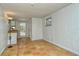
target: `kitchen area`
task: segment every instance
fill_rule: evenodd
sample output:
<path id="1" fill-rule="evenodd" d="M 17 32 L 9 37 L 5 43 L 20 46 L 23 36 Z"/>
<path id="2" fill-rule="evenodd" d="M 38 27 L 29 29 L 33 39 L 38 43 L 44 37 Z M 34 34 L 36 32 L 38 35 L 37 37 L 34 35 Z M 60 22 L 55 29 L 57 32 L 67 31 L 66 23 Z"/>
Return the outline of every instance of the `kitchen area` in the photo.
<path id="1" fill-rule="evenodd" d="M 16 21 L 10 18 L 11 19 L 7 19 L 10 20 L 8 22 L 9 26 L 8 37 L 8 46 L 9 48 L 13 46 L 11 45 L 17 44 L 17 34 L 18 32 L 16 28 Z"/>

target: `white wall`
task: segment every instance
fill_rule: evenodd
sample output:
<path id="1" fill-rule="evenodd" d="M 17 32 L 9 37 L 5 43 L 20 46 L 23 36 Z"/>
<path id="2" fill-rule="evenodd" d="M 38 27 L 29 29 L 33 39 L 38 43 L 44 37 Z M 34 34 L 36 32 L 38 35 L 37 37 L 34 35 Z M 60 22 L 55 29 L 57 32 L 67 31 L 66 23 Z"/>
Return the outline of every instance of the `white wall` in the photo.
<path id="1" fill-rule="evenodd" d="M 2 53 L 7 46 L 8 44 L 8 25 L 4 18 L 3 19 L 3 15 L 2 11 L 3 13 L 2 8 L 0 8 L 0 55 Z"/>
<path id="2" fill-rule="evenodd" d="M 32 19 L 30 19 L 27 21 L 28 31 L 28 37 L 32 38 Z"/>
<path id="3" fill-rule="evenodd" d="M 51 16 L 52 18 L 52 26 L 46 27 L 45 24 L 45 20 L 46 16 L 44 19 L 43 24 L 44 22 L 43 27 L 44 27 L 43 30 L 43 35 L 44 33 L 43 37 L 50 42 L 51 42 L 59 46 L 71 51 L 79 55 L 79 4 L 72 4 L 58 11 L 51 15 L 47 16 L 47 17 Z"/>
<path id="4" fill-rule="evenodd" d="M 40 18 L 32 18 L 32 39 L 34 40 L 39 39 L 43 39 L 43 34 L 42 23 L 42 19 Z"/>
<path id="5" fill-rule="evenodd" d="M 53 32 L 52 26 L 46 26 L 46 20 L 44 19 L 48 18 L 48 16 L 44 18 L 43 18 L 42 22 L 43 26 L 43 38 L 45 39 L 49 39 L 47 40 L 52 41 L 53 37 L 52 36 L 52 30 Z"/>

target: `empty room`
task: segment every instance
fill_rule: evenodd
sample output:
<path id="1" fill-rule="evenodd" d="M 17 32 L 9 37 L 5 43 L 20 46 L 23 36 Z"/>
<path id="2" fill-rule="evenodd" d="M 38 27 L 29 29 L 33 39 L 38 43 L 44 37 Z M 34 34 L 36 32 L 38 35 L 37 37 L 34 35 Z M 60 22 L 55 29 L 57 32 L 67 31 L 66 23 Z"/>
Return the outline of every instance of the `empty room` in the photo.
<path id="1" fill-rule="evenodd" d="M 0 56 L 78 56 L 79 54 L 79 4 L 77 3 L 0 3 Z"/>

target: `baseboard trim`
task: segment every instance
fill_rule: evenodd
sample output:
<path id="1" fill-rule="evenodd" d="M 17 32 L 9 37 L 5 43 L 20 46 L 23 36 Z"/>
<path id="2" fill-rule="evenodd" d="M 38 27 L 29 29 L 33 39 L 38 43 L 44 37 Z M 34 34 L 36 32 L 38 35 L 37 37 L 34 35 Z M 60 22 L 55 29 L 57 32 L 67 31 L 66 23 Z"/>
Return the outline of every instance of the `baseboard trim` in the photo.
<path id="1" fill-rule="evenodd" d="M 79 56 L 79 53 L 76 52 L 68 48 L 63 46 L 63 45 L 58 44 L 54 42 L 52 42 L 48 40 L 44 39 L 47 41 L 57 46 L 59 46 L 59 47 L 71 52 L 76 56 Z"/>
<path id="2" fill-rule="evenodd" d="M 0 57 L 6 49 L 8 47 L 4 47 L 6 48 L 3 48 L 1 52 L 0 53 Z"/>
<path id="3" fill-rule="evenodd" d="M 36 39 L 30 38 L 33 40 L 31 41 L 40 40 L 45 40 L 42 38 Z"/>

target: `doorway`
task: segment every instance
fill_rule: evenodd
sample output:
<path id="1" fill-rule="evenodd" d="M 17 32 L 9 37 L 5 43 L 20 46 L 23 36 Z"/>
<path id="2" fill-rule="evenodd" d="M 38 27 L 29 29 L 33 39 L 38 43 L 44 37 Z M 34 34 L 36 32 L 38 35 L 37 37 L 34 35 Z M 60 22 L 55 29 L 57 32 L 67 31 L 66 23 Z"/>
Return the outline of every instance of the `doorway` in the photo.
<path id="1" fill-rule="evenodd" d="M 27 37 L 27 26 L 26 22 L 20 22 L 19 25 L 19 32 L 18 33 L 20 38 Z"/>

